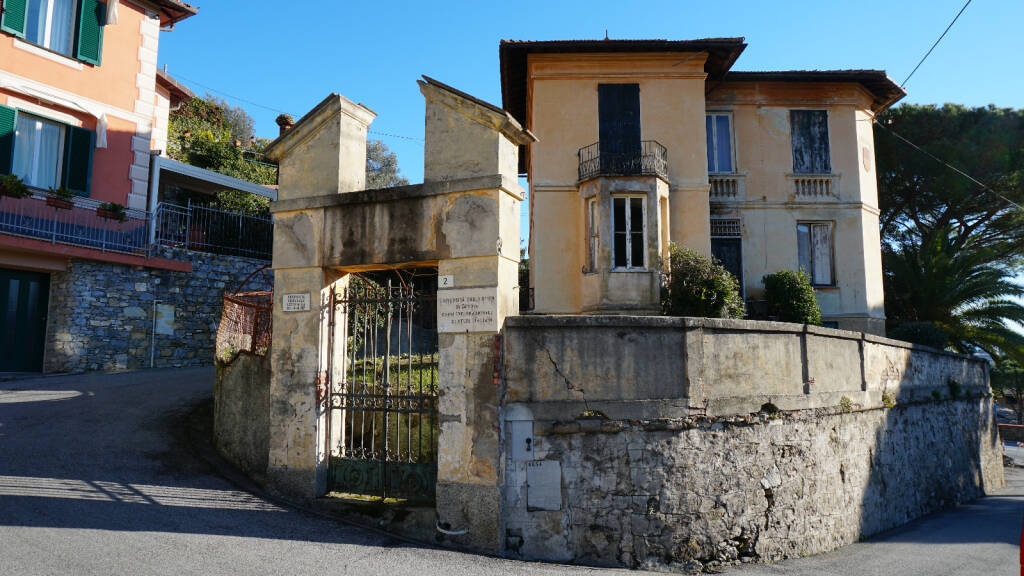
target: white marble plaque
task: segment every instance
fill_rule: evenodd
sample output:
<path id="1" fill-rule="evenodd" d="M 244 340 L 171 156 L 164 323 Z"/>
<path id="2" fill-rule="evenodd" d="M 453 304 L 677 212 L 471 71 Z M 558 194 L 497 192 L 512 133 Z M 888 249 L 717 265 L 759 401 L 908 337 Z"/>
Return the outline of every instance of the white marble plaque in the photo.
<path id="1" fill-rule="evenodd" d="M 497 286 L 488 287 L 439 290 L 437 296 L 438 331 L 442 333 L 487 332 L 498 332 Z"/>
<path id="2" fill-rule="evenodd" d="M 455 274 L 442 274 L 437 277 L 437 287 L 442 290 L 446 288 L 455 288 Z"/>
<path id="3" fill-rule="evenodd" d="M 175 321 L 175 306 L 170 304 L 159 304 L 156 306 L 155 329 L 156 334 L 165 335 L 174 335 Z"/>
<path id="4" fill-rule="evenodd" d="M 527 462 L 527 505 L 529 510 L 561 510 L 561 485 L 560 462 L 555 460 L 536 460 Z"/>
<path id="5" fill-rule="evenodd" d="M 292 294 L 283 294 L 282 306 L 283 312 L 293 312 L 310 311 L 310 293 L 294 293 Z"/>

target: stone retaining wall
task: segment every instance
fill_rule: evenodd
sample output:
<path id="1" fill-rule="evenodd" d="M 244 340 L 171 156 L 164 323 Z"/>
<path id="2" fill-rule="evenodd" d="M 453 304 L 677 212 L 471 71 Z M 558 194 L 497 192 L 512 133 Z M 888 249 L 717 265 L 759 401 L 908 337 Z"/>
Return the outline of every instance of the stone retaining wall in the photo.
<path id="1" fill-rule="evenodd" d="M 194 270 L 190 273 L 132 267 L 113 263 L 71 258 L 67 271 L 54 273 L 51 279 L 49 312 L 43 372 L 57 372 L 136 369 L 150 367 L 154 320 L 154 301 L 174 308 L 168 316 L 173 316 L 172 334 L 156 334 L 153 366 L 158 368 L 212 365 L 216 332 L 221 313 L 223 291 L 234 289 L 246 276 L 267 262 L 261 260 L 163 248 L 158 256 L 192 262 Z"/>
<path id="2" fill-rule="evenodd" d="M 535 459 L 556 463 L 561 472 L 560 506 L 546 511 L 531 501 L 530 469 L 508 462 L 508 478 L 519 488 L 505 491 L 503 523 L 508 556 L 610 566 L 694 568 L 709 564 L 777 560 L 829 551 L 943 508 L 973 499 L 1002 484 L 1002 472 L 990 398 L 936 401 L 849 412 L 814 410 L 717 419 L 535 423 Z"/>
<path id="3" fill-rule="evenodd" d="M 828 551 L 1002 486 L 1004 477 L 985 361 L 865 334 L 782 323 L 685 318 L 524 316 L 506 319 L 503 346 L 502 426 L 503 476 L 502 524 L 504 553 L 514 557 L 606 565 L 691 569 L 710 564 L 774 560 Z"/>

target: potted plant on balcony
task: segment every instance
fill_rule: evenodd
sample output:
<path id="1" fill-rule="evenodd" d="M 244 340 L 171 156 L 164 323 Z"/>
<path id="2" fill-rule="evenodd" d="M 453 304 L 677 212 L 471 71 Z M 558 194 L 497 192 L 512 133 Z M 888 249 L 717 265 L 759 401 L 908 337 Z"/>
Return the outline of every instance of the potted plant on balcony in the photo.
<path id="1" fill-rule="evenodd" d="M 0 175 L 0 196 L 5 196 L 15 198 L 25 198 L 32 195 L 32 191 L 24 183 L 21 178 L 13 174 Z"/>
<path id="2" fill-rule="evenodd" d="M 116 203 L 106 202 L 99 205 L 96 210 L 97 215 L 103 218 L 124 222 L 127 218 L 124 205 Z"/>
<path id="3" fill-rule="evenodd" d="M 46 200 L 46 204 L 57 209 L 64 209 L 68 210 L 72 209 L 74 205 L 72 201 L 73 193 L 63 185 L 55 189 L 50 187 Z"/>

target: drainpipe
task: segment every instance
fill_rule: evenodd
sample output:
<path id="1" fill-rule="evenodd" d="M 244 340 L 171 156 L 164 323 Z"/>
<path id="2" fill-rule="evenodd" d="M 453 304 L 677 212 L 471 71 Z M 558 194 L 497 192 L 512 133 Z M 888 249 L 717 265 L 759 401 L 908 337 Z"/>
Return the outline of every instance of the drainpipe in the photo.
<path id="1" fill-rule="evenodd" d="M 159 183 L 160 173 L 160 151 L 151 151 L 150 155 L 148 201 L 147 209 L 149 213 L 150 220 L 149 227 L 149 242 L 151 250 L 156 242 L 156 222 L 158 202 Z"/>
<path id="2" fill-rule="evenodd" d="M 154 368 L 155 362 L 155 343 L 156 331 L 157 309 L 157 304 L 163 302 L 158 300 L 154 299 L 153 304 L 152 318 L 151 339 L 150 368 Z"/>

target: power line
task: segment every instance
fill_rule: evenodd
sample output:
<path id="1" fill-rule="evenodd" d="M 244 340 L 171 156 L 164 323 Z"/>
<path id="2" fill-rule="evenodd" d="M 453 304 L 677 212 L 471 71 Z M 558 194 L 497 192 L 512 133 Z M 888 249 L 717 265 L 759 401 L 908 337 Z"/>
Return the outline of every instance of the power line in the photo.
<path id="1" fill-rule="evenodd" d="M 967 1 L 953 19 L 943 32 L 917 64 L 911 72 L 901 84 L 901 88 L 905 87 L 909 80 L 928 57 L 953 26 L 972 0 L 967 0 Z"/>
<path id="2" fill-rule="evenodd" d="M 960 175 L 966 178 L 980 187 L 985 191 L 988 191 L 1020 210 L 1024 212 L 1024 207 L 1016 202 L 960 169 L 919 146 L 880 122 L 876 119 L 874 123 L 901 141 L 945 166 Z"/>
<path id="3" fill-rule="evenodd" d="M 283 114 L 289 114 L 282 110 L 261 104 L 239 97 L 227 93 L 212 87 L 208 86 L 175 73 L 175 77 L 183 80 L 187 82 L 201 87 L 212 92 L 214 92 L 235 100 L 243 102 L 266 110 Z"/>
<path id="4" fill-rule="evenodd" d="M 413 141 L 419 142 L 423 142 L 423 139 L 414 137 L 400 135 L 377 131 L 371 130 L 367 132 L 370 134 Z"/>

